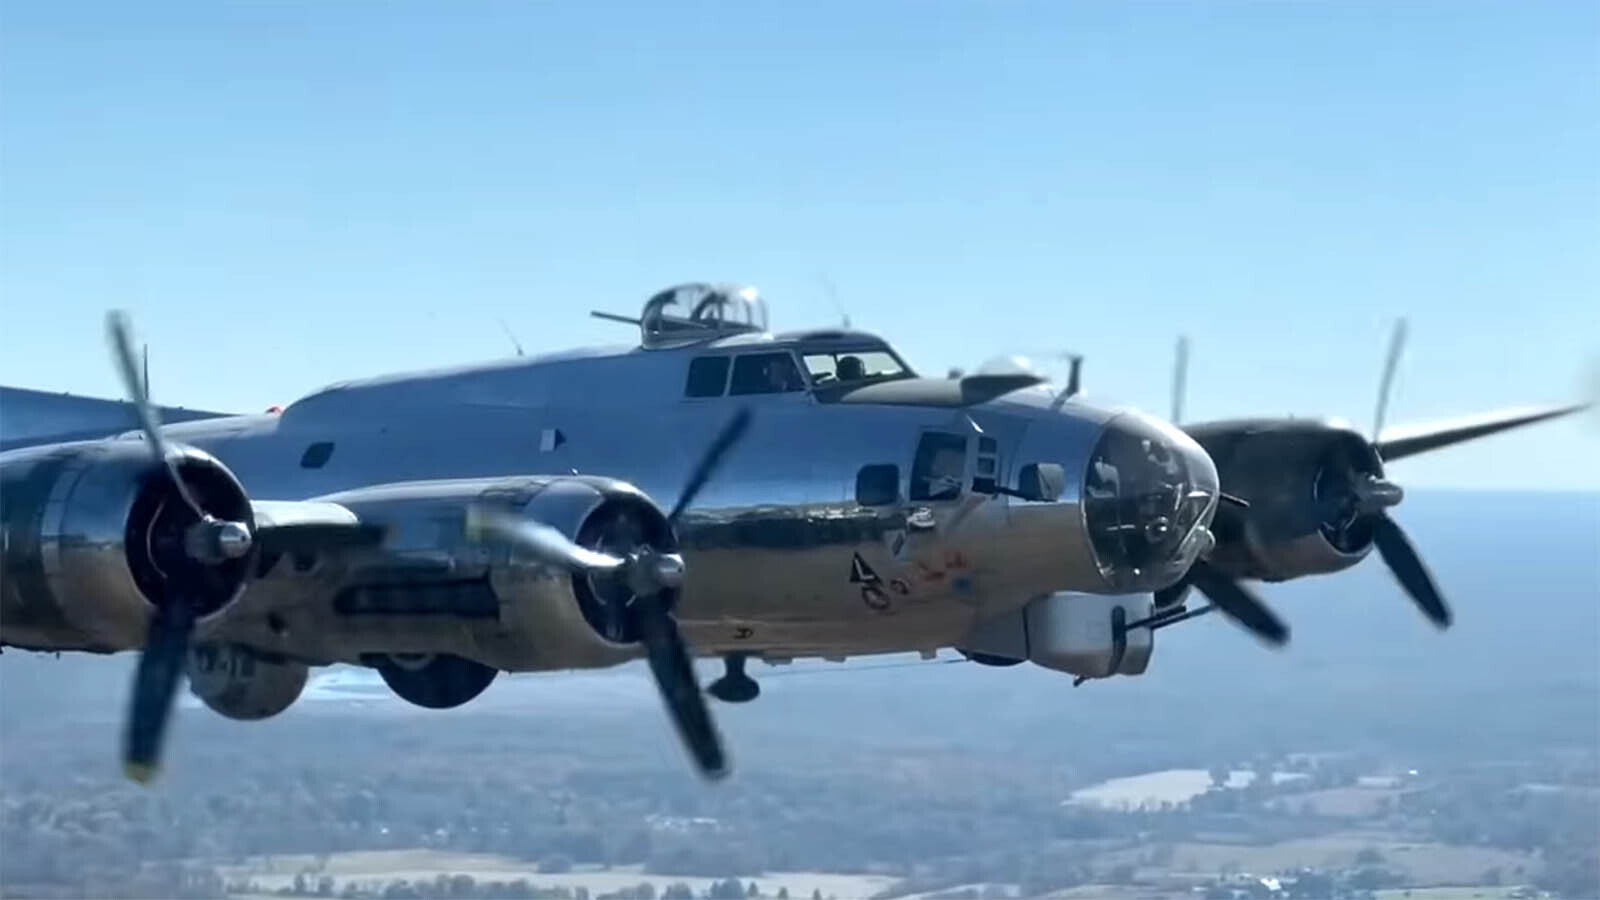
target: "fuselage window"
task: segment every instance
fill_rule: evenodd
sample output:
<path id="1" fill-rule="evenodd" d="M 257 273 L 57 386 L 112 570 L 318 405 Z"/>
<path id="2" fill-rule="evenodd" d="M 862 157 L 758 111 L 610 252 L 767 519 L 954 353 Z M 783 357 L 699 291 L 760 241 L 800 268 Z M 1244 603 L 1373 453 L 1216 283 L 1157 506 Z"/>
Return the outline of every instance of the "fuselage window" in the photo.
<path id="1" fill-rule="evenodd" d="M 734 362 L 729 394 L 742 395 L 800 391 L 804 389 L 804 384 L 794 360 L 788 352 L 741 355 Z"/>
<path id="2" fill-rule="evenodd" d="M 727 383 L 730 362 L 727 356 L 698 357 L 691 361 L 686 382 L 685 397 L 714 397 L 721 396 Z"/>
<path id="3" fill-rule="evenodd" d="M 961 435 L 946 433 L 931 432 L 924 435 L 918 447 L 911 476 L 910 499 L 925 501 L 953 500 L 959 497 L 964 476 L 967 439 Z"/>
<path id="4" fill-rule="evenodd" d="M 316 469 L 323 467 L 329 461 L 334 449 L 334 444 L 330 442 L 319 442 L 309 445 L 304 452 L 300 462 L 301 468 Z"/>

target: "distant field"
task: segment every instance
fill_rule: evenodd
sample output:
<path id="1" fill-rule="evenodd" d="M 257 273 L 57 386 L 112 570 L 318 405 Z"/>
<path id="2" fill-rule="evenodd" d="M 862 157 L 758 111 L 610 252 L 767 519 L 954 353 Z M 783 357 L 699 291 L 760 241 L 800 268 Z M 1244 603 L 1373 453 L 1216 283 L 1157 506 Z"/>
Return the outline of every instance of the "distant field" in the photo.
<path id="1" fill-rule="evenodd" d="M 1380 890 L 1375 893 L 1376 900 L 1509 900 L 1518 889 L 1514 886 L 1501 887 L 1485 886 L 1453 887 L 1417 888 L 1408 890 Z"/>
<path id="2" fill-rule="evenodd" d="M 1158 808 L 1164 803 L 1178 804 L 1185 803 L 1209 790 L 1212 776 L 1206 769 L 1172 769 L 1113 779 L 1073 792 L 1067 803 L 1110 809 Z M 1227 788 L 1237 789 L 1249 786 L 1256 777 L 1255 771 L 1235 770 L 1230 773 Z M 1278 772 L 1273 775 L 1274 782 L 1280 784 L 1306 777 L 1297 773 Z"/>
<path id="3" fill-rule="evenodd" d="M 1168 900 L 1168 898 L 1187 898 L 1195 896 L 1190 892 L 1174 890 L 1168 891 L 1139 886 L 1093 885 L 1082 885 L 1077 887 L 1054 892 L 1048 895 L 1049 900 Z"/>
<path id="4" fill-rule="evenodd" d="M 1359 819 L 1368 818 L 1378 814 L 1385 800 L 1402 796 L 1403 790 L 1363 787 L 1342 787 L 1288 795 L 1275 799 L 1268 805 L 1293 811 L 1304 809 L 1315 815 L 1343 818 Z"/>
<path id="5" fill-rule="evenodd" d="M 1406 874 L 1412 882 L 1424 884 L 1469 884 L 1480 881 L 1486 871 L 1498 868 L 1506 881 L 1522 880 L 1517 868 L 1531 875 L 1540 865 L 1534 856 L 1487 848 L 1397 842 L 1382 835 L 1343 833 L 1261 846 L 1194 843 L 1176 843 L 1169 871 L 1213 874 L 1230 865 L 1249 873 L 1270 873 L 1299 867 L 1338 868 L 1353 866 L 1358 852 L 1369 847 L 1382 854 L 1384 867 Z M 1137 863 L 1138 851 L 1125 851 L 1127 862 Z"/>
<path id="6" fill-rule="evenodd" d="M 525 878 L 531 886 L 585 888 L 593 895 L 650 881 L 658 890 L 681 881 L 700 893 L 716 879 L 649 874 L 638 867 L 615 867 L 605 870 L 582 867 L 563 874 L 540 874 L 532 862 L 494 855 L 453 853 L 425 850 L 359 852 L 332 854 L 323 867 L 308 875 L 313 881 L 325 875 L 334 879 L 337 892 L 347 883 L 386 885 L 393 880 L 432 881 L 439 875 L 467 875 L 478 881 L 513 881 Z M 795 898 L 809 898 L 816 889 L 825 897 L 865 898 L 895 883 L 894 878 L 831 873 L 787 872 L 745 875 L 741 881 L 757 883 L 759 892 L 770 897 L 784 887 Z M 218 871 L 229 882 L 252 880 L 266 894 L 291 885 L 297 873 L 316 867 L 315 856 L 273 856 L 249 865 L 219 867 Z"/>

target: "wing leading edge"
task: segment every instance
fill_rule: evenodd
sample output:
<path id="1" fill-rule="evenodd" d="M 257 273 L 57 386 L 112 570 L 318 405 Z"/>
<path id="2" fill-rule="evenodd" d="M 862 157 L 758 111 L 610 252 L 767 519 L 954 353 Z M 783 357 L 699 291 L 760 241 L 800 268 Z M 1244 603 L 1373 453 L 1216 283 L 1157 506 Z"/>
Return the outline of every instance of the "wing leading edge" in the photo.
<path id="1" fill-rule="evenodd" d="M 78 396 L 24 388 L 0 386 L 0 451 L 40 445 L 102 438 L 139 427 L 133 406 L 127 401 Z M 226 417 L 232 413 L 185 409 L 180 407 L 156 407 L 161 422 L 170 423 Z"/>

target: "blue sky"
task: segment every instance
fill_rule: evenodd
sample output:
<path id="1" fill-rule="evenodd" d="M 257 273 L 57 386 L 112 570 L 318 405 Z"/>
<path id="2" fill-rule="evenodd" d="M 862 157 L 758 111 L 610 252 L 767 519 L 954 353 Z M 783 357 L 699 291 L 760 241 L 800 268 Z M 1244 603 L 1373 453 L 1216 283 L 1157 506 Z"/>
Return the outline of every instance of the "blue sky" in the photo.
<path id="1" fill-rule="evenodd" d="M 152 349 L 152 382 L 160 402 L 252 412 L 341 378 L 504 356 L 503 317 L 530 351 L 632 339 L 628 328 L 588 319 L 591 307 L 631 312 L 655 289 L 684 280 L 738 280 L 759 285 L 780 328 L 837 322 L 822 279 L 831 278 L 855 325 L 883 332 L 919 367 L 936 373 L 1001 354 L 1080 350 L 1093 396 L 1165 411 L 1172 342 L 1181 330 L 1194 339 L 1190 419 L 1249 413 L 1334 414 L 1367 423 L 1392 318 L 1409 315 L 1413 334 L 1391 406 L 1392 423 L 1579 396 L 1600 342 L 1600 4 L 1519 2 L 763 2 L 691 4 L 482 2 L 11 3 L 0 28 L 0 383 L 105 395 L 116 392 L 100 331 L 107 306 L 128 307 Z M 1547 426 L 1397 465 L 1404 484 L 1600 488 L 1600 426 L 1592 420 Z"/>

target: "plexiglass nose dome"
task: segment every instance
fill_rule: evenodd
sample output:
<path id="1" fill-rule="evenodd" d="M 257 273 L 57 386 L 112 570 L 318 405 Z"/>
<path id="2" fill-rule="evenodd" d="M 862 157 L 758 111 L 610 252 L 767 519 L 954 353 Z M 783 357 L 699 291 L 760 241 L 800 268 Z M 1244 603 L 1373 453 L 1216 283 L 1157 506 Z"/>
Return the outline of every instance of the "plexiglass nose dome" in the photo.
<path id="1" fill-rule="evenodd" d="M 1091 454 L 1085 477 L 1084 516 L 1097 566 L 1113 589 L 1137 592 L 1158 590 L 1175 582 L 1212 543 L 1209 528 L 1219 497 L 1219 479 L 1213 462 L 1198 444 L 1172 425 L 1137 412 L 1123 412 L 1111 420 Z"/>

